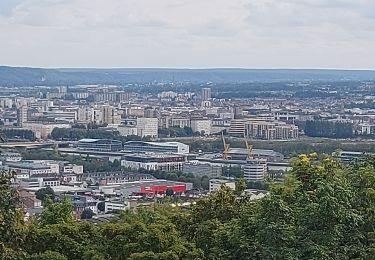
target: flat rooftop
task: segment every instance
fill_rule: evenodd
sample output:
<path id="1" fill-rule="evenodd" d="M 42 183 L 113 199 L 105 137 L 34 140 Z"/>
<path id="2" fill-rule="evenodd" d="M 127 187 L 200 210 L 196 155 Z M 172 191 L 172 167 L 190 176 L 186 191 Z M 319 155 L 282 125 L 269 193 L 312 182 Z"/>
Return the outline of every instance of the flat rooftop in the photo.
<path id="1" fill-rule="evenodd" d="M 50 187 L 54 190 L 55 193 L 74 192 L 79 192 L 90 191 L 93 189 L 84 188 L 80 187 L 76 187 L 70 186 L 61 185 L 59 186 L 54 186 Z M 24 188 L 24 190 L 35 192 L 42 188 L 40 187 L 31 187 L 27 188 Z"/>
<path id="2" fill-rule="evenodd" d="M 100 186 L 99 189 L 103 189 L 110 188 L 120 189 L 135 188 L 143 186 L 150 186 L 169 185 L 187 185 L 192 183 L 187 183 L 183 182 L 173 181 L 158 179 L 154 180 L 146 180 L 129 182 L 117 184 Z"/>

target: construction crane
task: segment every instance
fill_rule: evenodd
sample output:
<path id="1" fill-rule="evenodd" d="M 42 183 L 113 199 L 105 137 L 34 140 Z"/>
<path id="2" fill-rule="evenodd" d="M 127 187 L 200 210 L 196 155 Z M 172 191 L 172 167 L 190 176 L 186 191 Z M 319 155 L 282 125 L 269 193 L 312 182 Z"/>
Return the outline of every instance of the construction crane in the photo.
<path id="1" fill-rule="evenodd" d="M 248 140 L 244 134 L 245 145 L 246 143 L 247 155 L 247 160 L 253 159 L 253 153 L 252 155 L 253 146 Z"/>
<path id="2" fill-rule="evenodd" d="M 230 145 L 226 143 L 225 138 L 223 132 L 222 133 L 222 137 L 224 149 L 223 154 L 223 158 L 224 160 L 228 160 L 229 159 L 229 155 Z"/>
<path id="3" fill-rule="evenodd" d="M 223 158 L 224 160 L 228 160 L 231 159 L 230 152 L 230 144 L 227 144 L 223 133 L 222 134 L 222 138 L 224 149 L 223 154 Z M 244 140 L 246 145 L 247 155 L 246 159 L 248 160 L 253 159 L 253 155 L 252 150 L 253 152 L 253 146 L 246 137 L 244 134 Z"/>

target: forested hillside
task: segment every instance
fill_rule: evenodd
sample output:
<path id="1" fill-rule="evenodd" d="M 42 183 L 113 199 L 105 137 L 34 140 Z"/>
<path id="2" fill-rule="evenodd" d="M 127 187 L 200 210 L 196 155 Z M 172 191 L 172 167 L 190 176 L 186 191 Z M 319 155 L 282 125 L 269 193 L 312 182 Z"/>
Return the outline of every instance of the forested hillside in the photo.
<path id="1" fill-rule="evenodd" d="M 207 82 L 222 83 L 274 82 L 299 81 L 352 81 L 375 80 L 375 71 L 335 70 L 317 70 L 302 69 L 298 70 L 288 69 L 191 69 L 142 69 L 138 68 L 128 69 L 52 69 L 30 68 L 0 66 L 0 85 L 7 86 L 59 85 L 94 84 L 117 84 L 138 83 L 163 82 L 189 82 L 198 84 Z"/>

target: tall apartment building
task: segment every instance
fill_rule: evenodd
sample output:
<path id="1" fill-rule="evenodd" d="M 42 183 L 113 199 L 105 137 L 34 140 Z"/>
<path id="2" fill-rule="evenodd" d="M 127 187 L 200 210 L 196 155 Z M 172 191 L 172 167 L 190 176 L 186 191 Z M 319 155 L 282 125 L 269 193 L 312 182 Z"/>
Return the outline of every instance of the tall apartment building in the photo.
<path id="1" fill-rule="evenodd" d="M 22 106 L 18 109 L 17 114 L 18 126 L 23 127 L 24 123 L 28 121 L 28 107 L 26 106 Z"/>
<path id="2" fill-rule="evenodd" d="M 92 121 L 92 113 L 93 109 L 87 106 L 80 106 L 77 111 L 77 121 L 80 122 L 84 123 L 88 123 Z"/>
<path id="3" fill-rule="evenodd" d="M 101 106 L 100 109 L 101 116 L 100 121 L 103 124 L 118 124 L 120 123 L 120 119 L 117 112 L 116 108 L 112 106 L 106 105 L 105 106 Z"/>
<path id="4" fill-rule="evenodd" d="M 298 126 L 277 121 L 245 121 L 245 135 L 251 138 L 263 139 L 268 140 L 280 140 L 295 139 L 299 137 L 298 130 Z"/>
<path id="5" fill-rule="evenodd" d="M 119 91 L 117 92 L 113 92 L 95 93 L 94 96 L 94 100 L 97 102 L 124 102 L 129 100 L 130 98 L 130 93 L 128 92 Z"/>
<path id="6" fill-rule="evenodd" d="M 12 108 L 13 102 L 14 101 L 10 98 L 1 98 L 0 101 L 0 107 L 5 108 Z"/>
<path id="7" fill-rule="evenodd" d="M 160 121 L 156 118 L 137 118 L 137 132 L 138 136 L 145 137 L 149 136 L 152 137 L 158 137 L 158 121 Z"/>
<path id="8" fill-rule="evenodd" d="M 245 120 L 243 119 L 233 119 L 231 122 L 228 133 L 230 134 L 228 135 L 234 136 L 243 137 L 245 133 Z"/>
<path id="9" fill-rule="evenodd" d="M 201 92 L 202 100 L 202 101 L 206 101 L 211 99 L 211 88 L 202 88 L 202 94 Z"/>
<path id="10" fill-rule="evenodd" d="M 211 130 L 212 124 L 212 123 L 210 119 L 201 118 L 199 119 L 191 119 L 191 127 L 194 133 L 195 132 L 204 132 L 204 134 L 209 135 L 211 134 L 212 128 Z"/>

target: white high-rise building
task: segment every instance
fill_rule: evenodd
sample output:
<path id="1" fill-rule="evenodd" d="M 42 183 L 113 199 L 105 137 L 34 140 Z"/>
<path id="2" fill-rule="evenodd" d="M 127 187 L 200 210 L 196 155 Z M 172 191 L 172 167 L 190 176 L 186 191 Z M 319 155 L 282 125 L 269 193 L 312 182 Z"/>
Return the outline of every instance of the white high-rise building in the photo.
<path id="1" fill-rule="evenodd" d="M 244 179 L 251 182 L 262 181 L 264 181 L 265 177 L 267 173 L 267 160 L 265 159 L 258 158 L 256 159 L 249 159 L 244 167 Z"/>
<path id="2" fill-rule="evenodd" d="M 202 95 L 202 101 L 207 101 L 211 99 L 211 88 L 202 88 L 202 92 L 201 97 Z"/>
<path id="3" fill-rule="evenodd" d="M 212 126 L 212 121 L 209 119 L 201 118 L 203 119 L 192 119 L 191 122 L 191 127 L 193 131 L 193 132 L 197 132 L 202 133 L 203 131 L 205 135 L 209 135 L 211 134 Z"/>
<path id="4" fill-rule="evenodd" d="M 158 118 L 137 118 L 137 132 L 138 136 L 145 137 L 149 136 L 152 137 L 158 137 Z"/>

